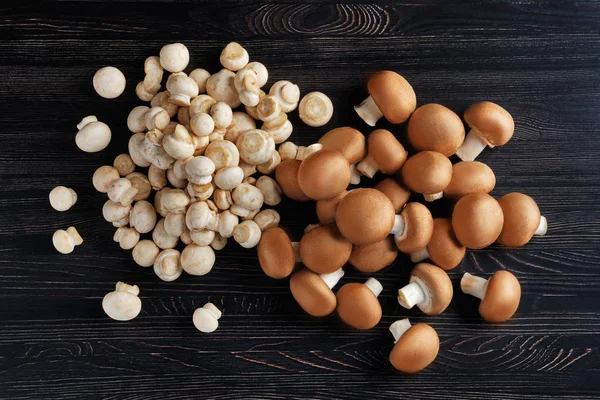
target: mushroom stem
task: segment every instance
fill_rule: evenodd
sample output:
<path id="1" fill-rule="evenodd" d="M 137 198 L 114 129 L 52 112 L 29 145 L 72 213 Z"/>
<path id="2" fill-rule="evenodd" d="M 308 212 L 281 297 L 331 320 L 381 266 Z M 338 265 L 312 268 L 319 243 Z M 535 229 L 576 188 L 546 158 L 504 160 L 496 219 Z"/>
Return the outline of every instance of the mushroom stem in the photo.
<path id="1" fill-rule="evenodd" d="M 355 185 L 361 184 L 360 183 L 360 182 L 362 174 L 358 171 L 357 166 L 356 164 L 352 164 L 350 165 L 351 175 L 350 184 Z"/>
<path id="2" fill-rule="evenodd" d="M 541 216 L 539 225 L 537 229 L 534 233 L 534 236 L 544 236 L 547 232 L 547 219 L 543 216 Z"/>
<path id="3" fill-rule="evenodd" d="M 222 312 L 212 303 L 209 302 L 204 305 L 203 308 L 210 312 L 210 313 L 214 315 L 214 317 L 218 320 L 222 316 Z"/>
<path id="4" fill-rule="evenodd" d="M 319 276 L 331 290 L 339 281 L 344 275 L 345 273 L 343 269 L 344 268 L 339 268 L 339 269 L 333 272 L 327 274 L 323 274 Z"/>
<path id="5" fill-rule="evenodd" d="M 430 258 L 430 256 L 426 247 L 425 247 L 421 249 L 411 254 L 410 253 L 411 261 L 414 263 L 418 263 L 429 258 Z"/>
<path id="6" fill-rule="evenodd" d="M 371 277 L 363 284 L 366 286 L 374 293 L 377 298 L 382 291 L 383 287 L 380 282 L 376 279 Z"/>
<path id="7" fill-rule="evenodd" d="M 424 198 L 425 201 L 430 202 L 443 198 L 443 192 L 444 191 L 433 194 L 423 194 Z"/>
<path id="8" fill-rule="evenodd" d="M 398 320 L 393 323 L 390 325 L 389 329 L 392 334 L 394 338 L 394 343 L 397 343 L 398 341 L 404 333 L 410 329 L 412 325 L 411 324 L 408 318 Z"/>
<path id="9" fill-rule="evenodd" d="M 375 126 L 378 120 L 383 117 L 383 114 L 376 104 L 371 96 L 369 96 L 357 106 L 354 107 L 356 112 L 367 124 L 371 126 Z"/>
<path id="10" fill-rule="evenodd" d="M 395 236 L 395 241 L 399 241 L 403 239 L 403 236 L 406 232 L 405 226 L 406 227 L 404 218 L 401 214 L 399 215 L 395 215 L 394 225 L 390 234 Z"/>
<path id="11" fill-rule="evenodd" d="M 357 170 L 367 177 L 371 178 L 379 171 L 379 166 L 373 157 L 369 153 L 357 166 Z"/>
<path id="12" fill-rule="evenodd" d="M 94 122 L 98 122 L 98 120 L 96 116 L 90 115 L 92 116 L 87 116 L 83 118 L 81 122 L 78 125 L 77 123 L 77 128 L 78 130 L 82 130 L 84 127 L 90 123 Z"/>
<path id="13" fill-rule="evenodd" d="M 299 242 L 291 242 L 292 247 L 294 250 L 295 262 L 298 263 L 302 262 L 299 251 Z"/>
<path id="14" fill-rule="evenodd" d="M 489 144 L 480 133 L 476 128 L 472 128 L 466 137 L 462 145 L 457 150 L 455 154 L 463 161 L 474 161 L 477 157 Z"/>
<path id="15" fill-rule="evenodd" d="M 428 298 L 427 292 L 424 288 L 422 284 L 420 279 L 413 276 L 410 283 L 402 288 L 398 290 L 398 296 L 397 300 L 402 307 L 409 309 L 411 309 L 414 305 L 424 303 Z"/>
<path id="16" fill-rule="evenodd" d="M 82 238 L 78 232 L 75 227 L 69 227 L 66 231 L 68 234 L 70 242 L 75 246 L 77 245 L 81 245 L 83 243 L 83 239 Z"/>
<path id="17" fill-rule="evenodd" d="M 478 298 L 481 299 L 484 297 L 487 289 L 488 281 L 487 279 L 475 276 L 469 273 L 465 273 L 460 281 L 461 289 L 464 293 L 469 294 Z"/>

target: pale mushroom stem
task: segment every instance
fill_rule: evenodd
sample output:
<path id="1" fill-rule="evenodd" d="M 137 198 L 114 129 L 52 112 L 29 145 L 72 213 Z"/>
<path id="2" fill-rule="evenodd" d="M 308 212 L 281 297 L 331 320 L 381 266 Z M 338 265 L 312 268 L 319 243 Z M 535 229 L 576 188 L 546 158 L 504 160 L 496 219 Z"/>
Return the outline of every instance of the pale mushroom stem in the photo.
<path id="1" fill-rule="evenodd" d="M 405 221 L 403 216 L 401 215 L 395 215 L 394 225 L 390 234 L 395 236 L 396 241 L 401 240 L 401 239 L 405 232 Z"/>
<path id="2" fill-rule="evenodd" d="M 75 246 L 77 245 L 81 245 L 83 243 L 83 239 L 82 238 L 78 232 L 75 227 L 69 227 L 67 230 L 70 242 Z"/>
<path id="3" fill-rule="evenodd" d="M 302 262 L 301 259 L 299 251 L 299 242 L 291 242 L 292 247 L 294 250 L 295 262 L 298 263 Z"/>
<path id="4" fill-rule="evenodd" d="M 378 120 L 382 118 L 383 114 L 376 104 L 371 96 L 369 96 L 357 106 L 354 107 L 356 112 L 367 124 L 371 126 L 375 126 Z"/>
<path id="5" fill-rule="evenodd" d="M 417 263 L 427 259 L 431 257 L 430 256 L 426 247 L 425 247 L 411 254 L 410 256 L 413 263 Z"/>
<path id="6" fill-rule="evenodd" d="M 343 269 L 339 267 L 339 269 L 333 272 L 327 274 L 323 274 L 319 276 L 331 290 L 339 281 L 344 275 L 345 273 Z"/>
<path id="7" fill-rule="evenodd" d="M 535 236 L 544 236 L 547 232 L 547 219 L 543 216 L 541 216 L 539 225 L 537 229 L 534 233 Z"/>
<path id="8" fill-rule="evenodd" d="M 456 155 L 463 161 L 474 161 L 477 157 L 489 144 L 477 129 L 472 128 L 466 137 L 463 143 L 460 148 L 456 151 Z"/>
<path id="9" fill-rule="evenodd" d="M 322 150 L 323 146 L 323 145 L 319 143 L 317 143 L 307 146 L 299 146 L 297 152 L 296 156 L 296 160 L 302 161 L 308 157 L 309 155 L 318 151 Z"/>
<path id="10" fill-rule="evenodd" d="M 222 312 L 212 303 L 209 302 L 204 305 L 203 308 L 208 310 L 211 314 L 212 313 L 217 320 L 222 316 Z"/>
<path id="11" fill-rule="evenodd" d="M 92 116 L 87 116 L 83 118 L 81 122 L 78 124 L 77 125 L 77 129 L 80 130 L 90 123 L 94 122 L 98 122 L 98 120 L 96 116 L 90 115 Z"/>
<path id="12" fill-rule="evenodd" d="M 461 290 L 465 293 L 481 299 L 484 297 L 487 289 L 488 281 L 487 279 L 475 276 L 469 273 L 465 273 L 462 278 L 460 283 L 461 287 Z"/>
<path id="13" fill-rule="evenodd" d="M 393 323 L 390 325 L 389 329 L 392 334 L 394 338 L 394 343 L 397 343 L 398 341 L 404 333 L 410 329 L 412 325 L 411 324 L 408 318 L 398 320 Z"/>
<path id="14" fill-rule="evenodd" d="M 369 153 L 357 166 L 357 170 L 361 172 L 364 175 L 370 178 L 373 178 L 375 174 L 379 171 L 379 166 L 373 157 Z"/>
<path id="15" fill-rule="evenodd" d="M 366 286 L 374 293 L 377 298 L 382 291 L 383 287 L 380 282 L 376 279 L 371 277 L 363 284 Z"/>
<path id="16" fill-rule="evenodd" d="M 424 200 L 428 202 L 430 202 L 443 198 L 443 192 L 444 191 L 433 194 L 424 194 Z"/>
<path id="17" fill-rule="evenodd" d="M 401 306 L 410 310 L 414 305 L 422 303 L 426 300 L 426 294 L 422 287 L 418 283 L 413 281 L 399 290 L 398 293 L 398 301 Z"/>
<path id="18" fill-rule="evenodd" d="M 350 165 L 351 175 L 350 184 L 355 185 L 361 184 L 360 183 L 360 182 L 362 174 L 358 171 L 357 166 L 356 164 L 352 164 Z"/>
<path id="19" fill-rule="evenodd" d="M 139 295 L 139 287 L 136 285 L 130 285 L 120 281 L 116 284 L 116 291 L 125 291 L 131 293 L 135 295 Z"/>

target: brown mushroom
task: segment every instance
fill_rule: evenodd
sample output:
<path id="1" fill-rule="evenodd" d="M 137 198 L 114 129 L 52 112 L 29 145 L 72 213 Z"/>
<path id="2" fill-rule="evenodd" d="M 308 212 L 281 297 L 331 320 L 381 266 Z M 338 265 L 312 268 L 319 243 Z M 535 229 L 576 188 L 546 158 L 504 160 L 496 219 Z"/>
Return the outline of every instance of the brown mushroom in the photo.
<path id="1" fill-rule="evenodd" d="M 377 298 L 383 289 L 379 281 L 373 278 L 369 278 L 364 284 L 358 283 L 350 283 L 346 284 L 340 288 L 336 295 L 337 301 L 337 311 L 340 318 L 347 324 L 357 329 L 370 329 L 377 325 L 381 319 L 382 313 L 381 306 Z"/>
<path id="2" fill-rule="evenodd" d="M 400 212 L 407 203 L 411 195 L 411 191 L 403 185 L 399 183 L 396 179 L 392 178 L 386 178 L 373 187 L 387 196 L 393 204 L 396 215 Z"/>
<path id="3" fill-rule="evenodd" d="M 303 193 L 315 200 L 322 200 L 334 198 L 344 191 L 348 186 L 350 182 L 350 167 L 348 161 L 340 151 L 332 150 L 320 150 L 308 156 L 300 165 L 298 171 L 298 183 Z"/>
<path id="4" fill-rule="evenodd" d="M 465 131 L 463 123 L 459 116 L 449 109 L 439 104 L 426 104 L 416 109 L 409 120 L 407 131 L 410 142 L 417 151 L 423 151 L 427 150 L 437 152 L 449 157 L 454 154 L 464 141 Z"/>
<path id="5" fill-rule="evenodd" d="M 367 85 L 370 96 L 354 108 L 358 115 L 370 126 L 374 126 L 381 117 L 385 117 L 390 123 L 399 124 L 407 120 L 415 109 L 416 105 L 416 96 L 412 87 L 405 78 L 393 71 L 379 71 L 370 78 Z"/>
<path id="6" fill-rule="evenodd" d="M 504 195 L 497 201 L 502 209 L 504 216 L 504 223 L 498 241 L 502 245 L 510 247 L 520 247 L 528 243 L 533 236 L 542 236 L 546 234 L 547 228 L 547 221 L 545 217 L 540 215 L 540 211 L 535 201 L 531 197 L 522 193 L 515 192 Z"/>
<path id="7" fill-rule="evenodd" d="M 352 251 L 352 243 L 341 235 L 335 225 L 322 225 L 314 228 L 304 234 L 299 244 L 299 252 L 300 258 L 305 266 L 314 272 L 320 274 L 325 274 L 330 273 L 342 267 L 348 260 Z"/>
<path id="8" fill-rule="evenodd" d="M 436 331 L 429 324 L 419 323 L 411 326 L 409 319 L 404 319 L 394 322 L 389 328 L 395 340 L 395 345 L 389 357 L 390 363 L 399 371 L 410 374 L 418 372 L 424 369 L 434 361 L 439 351 L 439 338 Z"/>
<path id="9" fill-rule="evenodd" d="M 259 263 L 264 273 L 268 276 L 275 279 L 281 279 L 285 278 L 291 274 L 294 268 L 296 261 L 295 249 L 287 233 L 282 229 L 278 227 L 274 227 L 268 229 L 263 232 L 257 249 Z"/>
<path id="10" fill-rule="evenodd" d="M 452 164 L 449 159 L 440 153 L 432 151 L 424 151 L 416 154 L 409 158 L 404 165 L 401 173 L 404 184 L 413 191 L 423 194 L 425 201 L 433 201 L 442 198 L 444 189 L 448 186 L 452 178 Z"/>
<path id="11" fill-rule="evenodd" d="M 406 205 L 399 216 L 395 217 L 395 223 L 391 233 L 394 234 L 394 239 L 399 250 L 405 253 L 412 253 L 421 249 L 427 245 L 431 239 L 433 232 L 433 219 L 430 211 L 422 203 L 412 202 Z"/>
<path id="12" fill-rule="evenodd" d="M 345 197 L 348 192 L 345 190 L 337 196 L 331 199 L 321 200 L 316 201 L 316 211 L 318 219 L 321 224 L 329 224 L 335 222 L 335 218 L 337 207 L 340 201 Z"/>
<path id="13" fill-rule="evenodd" d="M 472 295 L 482 300 L 479 307 L 479 313 L 487 322 L 496 323 L 504 322 L 511 318 L 517 310 L 519 305 L 521 294 L 521 287 L 516 277 L 511 273 L 504 270 L 498 271 L 488 280 L 465 273 L 460 283 L 461 289 L 464 293 Z"/>
<path id="14" fill-rule="evenodd" d="M 294 273 L 290 279 L 290 289 L 293 296 L 296 301 L 306 313 L 312 316 L 319 317 L 323 317 L 332 313 L 335 309 L 337 304 L 337 300 L 331 289 L 335 286 L 344 274 L 344 270 L 340 269 L 332 273 L 323 275 L 318 275 L 311 271 L 306 269 L 302 269 Z"/>
<path id="15" fill-rule="evenodd" d="M 446 272 L 442 269 L 434 265 L 426 263 L 419 263 L 412 269 L 409 284 L 398 290 L 398 301 L 401 306 L 410 310 L 415 304 L 423 312 L 428 315 L 437 315 L 442 313 L 448 306 L 453 296 L 453 290 L 452 283 Z"/>
<path id="16" fill-rule="evenodd" d="M 495 174 L 487 165 L 477 161 L 464 161 L 456 163 L 452 167 L 452 178 L 449 185 L 444 190 L 444 197 L 452 199 L 459 199 L 467 194 L 479 192 L 488 193 L 494 189 L 496 182 Z"/>
<path id="17" fill-rule="evenodd" d="M 407 152 L 401 144 L 390 131 L 383 129 L 378 129 L 371 132 L 367 139 L 368 145 L 368 154 L 357 166 L 358 171 L 372 179 L 378 170 L 385 174 L 394 174 L 401 168 L 407 159 Z"/>
<path id="18" fill-rule="evenodd" d="M 504 219 L 502 207 L 499 204 L 493 197 L 485 193 L 471 193 L 461 198 L 455 205 L 452 215 L 452 224 L 456 237 L 462 244 L 468 248 L 477 249 L 485 248 L 497 240 L 502 230 Z"/>
<path id="19" fill-rule="evenodd" d="M 372 273 L 377 272 L 392 264 L 397 257 L 398 251 L 391 236 L 389 236 L 381 241 L 365 245 L 354 245 L 350 256 L 349 261 L 358 271 Z"/>
<path id="20" fill-rule="evenodd" d="M 353 164 L 362 161 L 366 154 L 366 142 L 365 137 L 362 133 L 355 129 L 350 127 L 340 127 L 329 131 L 319 139 L 318 143 L 322 145 L 325 150 L 338 150 L 345 156 L 350 164 Z"/>
<path id="21" fill-rule="evenodd" d="M 288 159 L 281 162 L 277 167 L 275 171 L 275 177 L 277 182 L 280 186 L 284 194 L 291 199 L 297 201 L 307 201 L 311 200 L 301 189 L 298 183 L 298 171 L 302 162 L 294 159 Z"/>
<path id="22" fill-rule="evenodd" d="M 456 268 L 464 258 L 467 249 L 459 242 L 454 233 L 450 219 L 444 218 L 435 218 L 433 221 L 433 233 L 427 246 L 415 252 L 411 253 L 411 261 L 417 263 L 429 258 L 438 266 L 447 271 Z"/>
<path id="23" fill-rule="evenodd" d="M 509 112 L 497 104 L 487 101 L 482 101 L 472 105 L 464 112 L 464 118 L 471 129 L 460 148 L 456 151 L 456 155 L 463 161 L 473 161 L 484 150 L 486 146 L 492 148 L 496 146 L 502 146 L 508 142 L 512 137 L 514 132 L 514 121 Z"/>

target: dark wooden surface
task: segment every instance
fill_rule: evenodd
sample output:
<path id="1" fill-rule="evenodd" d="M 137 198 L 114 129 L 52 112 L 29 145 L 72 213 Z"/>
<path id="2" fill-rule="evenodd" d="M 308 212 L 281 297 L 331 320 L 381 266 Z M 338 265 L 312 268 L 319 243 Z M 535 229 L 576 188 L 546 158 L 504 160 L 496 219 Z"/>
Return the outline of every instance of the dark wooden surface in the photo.
<path id="1" fill-rule="evenodd" d="M 340 4 L 257 4 L 247 1 L 205 3 L 169 2 L 125 3 L 109 2 L 13 3 L 0 9 L 0 398 L 218 399 L 349 398 L 376 399 L 588 399 L 600 397 L 600 205 L 600 3 L 596 1 L 449 1 L 417 0 L 404 3 Z M 217 71 L 219 50 L 232 39 L 243 43 L 253 59 L 268 65 L 271 83 L 284 78 L 298 83 L 303 93 L 319 89 L 330 96 L 336 108 L 333 120 L 322 129 L 307 128 L 295 118 L 294 142 L 308 144 L 332 127 L 348 124 L 369 132 L 350 108 L 362 99 L 367 74 L 384 67 L 400 72 L 414 85 L 419 103 L 439 102 L 460 113 L 474 101 L 488 99 L 504 105 L 516 119 L 516 135 L 505 147 L 485 152 L 481 159 L 494 169 L 498 183 L 493 195 L 522 190 L 535 198 L 549 222 L 549 234 L 516 251 L 496 247 L 469 253 L 460 268 L 450 274 L 455 284 L 455 297 L 445 314 L 433 318 L 402 309 L 396 302 L 396 289 L 406 281 L 412 264 L 400 256 L 391 269 L 376 275 L 385 288 L 380 298 L 385 316 L 371 332 L 349 330 L 333 317 L 317 320 L 305 316 L 290 296 L 287 282 L 269 280 L 259 270 L 255 253 L 232 244 L 219 254 L 214 270 L 205 277 L 182 276 L 176 283 L 161 282 L 150 270 L 139 267 L 112 240 L 113 229 L 100 215 L 105 196 L 92 190 L 91 173 L 125 150 L 129 134 L 125 122 L 129 110 L 139 103 L 134 94 L 135 84 L 142 79 L 144 58 L 157 54 L 163 44 L 180 40 L 191 49 L 191 66 Z M 488 276 L 500 268 L 516 273 L 524 289 L 519 312 L 509 323 L 493 326 L 480 322 L 476 301 L 461 294 L 456 285 L 463 270 Z M 396 373 L 386 360 L 393 343 L 387 328 L 396 319 L 408 316 L 414 322 L 429 322 L 439 333 L 442 348 L 436 362 L 422 374 L 407 376 Z M 108 320 L 101 308 L 101 298 L 120 280 L 140 285 L 143 310 L 138 319 L 125 323 Z M 75 125 L 89 113 L 110 124 L 114 138 L 106 151 L 91 155 L 79 151 L 74 144 Z M 105 64 L 120 67 L 129 81 L 124 97 L 105 101 L 94 93 L 91 82 L 94 71 Z M 218 332 L 202 335 L 191 324 L 192 310 L 210 300 L 224 311 Z M 316 221 L 313 205 L 284 202 L 280 207 L 283 223 L 297 238 L 304 224 Z M 76 225 L 86 242 L 67 257 L 56 253 L 50 241 L 53 231 Z M 66 214 L 52 211 L 46 196 L 54 185 L 69 185 L 79 193 L 79 203 Z M 431 208 L 436 216 L 446 215 L 449 203 L 438 202 Z M 366 279 L 350 271 L 342 282 Z M 404 126 L 392 128 L 402 139 Z"/>

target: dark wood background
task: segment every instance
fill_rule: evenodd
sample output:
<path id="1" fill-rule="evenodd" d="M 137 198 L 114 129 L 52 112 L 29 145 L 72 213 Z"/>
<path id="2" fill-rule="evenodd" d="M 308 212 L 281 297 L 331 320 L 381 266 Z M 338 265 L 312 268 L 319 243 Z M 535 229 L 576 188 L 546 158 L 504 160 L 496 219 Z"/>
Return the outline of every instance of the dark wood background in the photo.
<path id="1" fill-rule="evenodd" d="M 600 205 L 600 3 L 596 1 L 452 1 L 416 0 L 404 3 L 334 4 L 256 4 L 250 1 L 117 3 L 109 2 L 11 3 L 0 11 L 0 398 L 221 399 L 380 399 L 588 399 L 600 397 Z M 362 100 L 366 76 L 379 69 L 393 69 L 404 75 L 415 88 L 419 104 L 438 101 L 461 114 L 470 103 L 486 99 L 500 103 L 514 115 L 516 136 L 504 147 L 488 151 L 480 158 L 494 169 L 498 181 L 494 196 L 519 190 L 534 196 L 549 222 L 549 234 L 516 251 L 496 247 L 470 253 L 451 277 L 456 284 L 453 302 L 444 314 L 433 318 L 398 306 L 395 291 L 406 282 L 412 264 L 401 256 L 390 270 L 377 274 L 385 289 L 380 298 L 385 316 L 375 329 L 361 333 L 343 326 L 334 316 L 317 321 L 303 314 L 289 293 L 287 281 L 271 281 L 260 272 L 254 250 L 242 250 L 232 242 L 220 253 L 213 271 L 205 277 L 184 276 L 172 283 L 161 282 L 150 270 L 139 267 L 112 241 L 113 229 L 100 215 L 105 196 L 94 191 L 90 180 L 94 170 L 127 149 L 126 115 L 138 102 L 133 89 L 143 76 L 142 62 L 166 43 L 180 41 L 191 50 L 191 66 L 217 71 L 220 49 L 232 39 L 244 44 L 252 57 L 269 67 L 270 83 L 285 78 L 298 83 L 303 93 L 317 89 L 329 95 L 335 106 L 334 118 L 325 128 L 308 128 L 295 118 L 294 142 L 308 145 L 334 126 L 351 125 L 369 133 L 350 107 Z M 456 285 L 463 270 L 486 276 L 505 268 L 517 274 L 524 290 L 519 311 L 509 323 L 493 326 L 481 322 L 476 301 L 461 294 Z M 396 319 L 409 316 L 412 322 L 429 322 L 441 336 L 441 351 L 435 363 L 422 374 L 407 376 L 396 373 L 386 360 L 393 342 L 387 326 Z M 139 318 L 126 323 L 109 320 L 101 309 L 101 299 L 119 280 L 140 285 L 143 310 Z M 85 154 L 74 146 L 75 124 L 90 113 L 112 126 L 113 142 L 100 154 Z M 126 94 L 115 100 L 100 99 L 91 88 L 94 71 L 105 65 L 118 66 L 128 78 Z M 283 223 L 298 239 L 304 224 L 316 221 L 313 205 L 284 202 L 280 207 Z M 209 300 L 224 310 L 219 329 L 211 335 L 200 334 L 191 323 L 192 311 Z M 53 231 L 74 224 L 86 241 L 69 256 L 59 255 L 50 244 Z M 80 202 L 66 214 L 52 210 L 46 197 L 55 184 L 76 188 Z M 447 215 L 448 203 L 441 201 L 431 208 L 436 216 Z M 366 279 L 350 271 L 342 282 Z M 402 139 L 403 126 L 392 128 Z"/>

